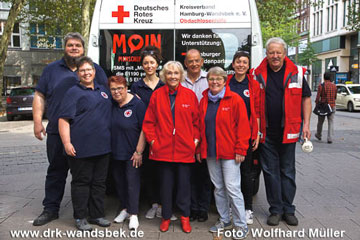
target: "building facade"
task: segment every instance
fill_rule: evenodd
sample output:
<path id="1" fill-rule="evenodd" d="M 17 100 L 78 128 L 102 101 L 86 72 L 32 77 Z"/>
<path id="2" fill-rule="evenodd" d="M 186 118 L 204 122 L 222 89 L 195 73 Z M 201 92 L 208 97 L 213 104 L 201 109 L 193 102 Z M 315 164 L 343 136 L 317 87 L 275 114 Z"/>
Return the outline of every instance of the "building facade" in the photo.
<path id="1" fill-rule="evenodd" d="M 318 85 L 322 82 L 322 77 L 325 71 L 329 71 L 333 72 L 333 79 L 336 83 L 343 82 L 348 82 L 359 83 L 359 50 L 360 44 L 359 33 L 355 31 L 351 31 L 347 30 L 348 22 L 348 6 L 354 2 L 354 0 L 344 0 L 340 1 L 334 0 L 315 0 L 313 4 L 310 7 L 310 39 L 318 60 L 312 64 L 312 69 L 311 73 L 313 81 L 312 85 L 312 89 L 316 90 Z"/>
<path id="2" fill-rule="evenodd" d="M 31 86 L 36 84 L 45 66 L 51 62 L 61 58 L 63 54 L 62 38 L 59 37 L 49 38 L 45 41 L 41 37 L 45 32 L 43 27 L 34 24 L 29 26 L 28 23 L 15 23 L 12 35 L 11 36 L 7 53 L 7 56 L 4 67 L 3 82 L 3 90 L 2 95 L 8 94 L 11 88 L 22 85 L 25 86 Z M 11 5 L 8 3 L 0 2 L 0 35 L 2 35 L 8 16 Z"/>

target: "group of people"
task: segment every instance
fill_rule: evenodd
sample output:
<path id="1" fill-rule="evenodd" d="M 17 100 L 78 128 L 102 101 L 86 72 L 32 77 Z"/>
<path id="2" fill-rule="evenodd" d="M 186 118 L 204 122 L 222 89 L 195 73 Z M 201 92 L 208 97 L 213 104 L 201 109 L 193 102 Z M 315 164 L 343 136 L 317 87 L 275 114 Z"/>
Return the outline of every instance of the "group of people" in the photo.
<path id="1" fill-rule="evenodd" d="M 157 70 L 162 60 L 160 50 L 153 46 L 147 46 L 141 52 L 141 64 L 145 72 L 145 78 L 132 84 L 129 92 L 126 79 L 121 76 L 106 77 L 103 70 L 89 58 L 84 55 L 84 40 L 79 33 L 70 33 L 65 36 L 64 57 L 46 67 L 37 86 L 33 104 L 35 136 L 40 139 L 47 133 L 47 150 L 49 162 L 45 185 L 44 211 L 32 222 L 36 227 L 57 219 L 69 167 L 72 175 L 71 192 L 76 227 L 81 230 L 91 230 L 93 224 L 105 227 L 111 224 L 104 216 L 105 183 L 108 169 L 111 171 L 120 203 L 120 211 L 113 221 L 119 223 L 129 219 L 129 229 L 139 228 L 138 212 L 141 185 L 145 185 L 146 197 L 151 207 L 146 214 L 146 218 L 161 217 L 160 232 L 168 231 L 171 220 L 177 219 L 172 212 L 174 202 L 180 211 L 180 219 L 182 230 L 187 233 L 192 231 L 190 221 L 204 222 L 208 219 L 212 185 L 219 219 L 209 230 L 213 232 L 234 228 L 238 240 L 248 235 L 248 225 L 253 223 L 252 197 L 254 188 L 250 172 L 254 155 L 259 155 L 263 171 L 270 214 L 267 220 L 267 225 L 276 226 L 282 218 L 289 225 L 298 225 L 293 202 L 296 190 L 295 177 L 295 144 L 301 136 L 310 139 L 311 92 L 305 79 L 303 70 L 286 57 L 286 43 L 280 38 L 270 38 L 266 44 L 266 57 L 256 69 L 250 70 L 250 57 L 248 52 L 238 51 L 234 54 L 232 65 L 235 74 L 229 75 L 220 67 L 212 67 L 206 72 L 201 69 L 204 62 L 198 49 L 187 50 L 184 62 L 187 71 L 179 61 L 169 61 L 164 64 L 158 77 Z M 46 103 L 49 122 L 46 131 L 41 123 Z"/>

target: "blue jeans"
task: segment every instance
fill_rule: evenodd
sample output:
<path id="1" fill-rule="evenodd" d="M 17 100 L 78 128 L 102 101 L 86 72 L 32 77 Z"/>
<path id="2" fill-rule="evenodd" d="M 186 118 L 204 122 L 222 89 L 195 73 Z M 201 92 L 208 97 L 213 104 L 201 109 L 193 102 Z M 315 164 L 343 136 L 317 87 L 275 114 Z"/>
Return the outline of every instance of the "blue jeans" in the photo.
<path id="1" fill-rule="evenodd" d="M 267 200 L 270 206 L 269 212 L 274 214 L 291 213 L 295 213 L 295 207 L 293 204 L 296 190 L 295 177 L 295 149 L 296 143 L 284 144 L 282 143 L 281 139 L 275 139 L 267 136 L 264 143 L 260 145 L 260 160 L 264 176 Z"/>
<path id="2" fill-rule="evenodd" d="M 210 158 L 208 158 L 207 161 L 208 168 L 211 180 L 215 187 L 214 194 L 217 209 L 220 216 L 220 221 L 227 223 L 231 221 L 230 217 L 229 206 L 231 206 L 232 211 L 233 225 L 240 227 L 246 227 L 246 221 L 245 214 L 244 201 L 243 196 L 241 190 L 241 182 L 240 163 L 236 163 L 235 160 L 226 160 L 222 159 L 218 160 Z"/>

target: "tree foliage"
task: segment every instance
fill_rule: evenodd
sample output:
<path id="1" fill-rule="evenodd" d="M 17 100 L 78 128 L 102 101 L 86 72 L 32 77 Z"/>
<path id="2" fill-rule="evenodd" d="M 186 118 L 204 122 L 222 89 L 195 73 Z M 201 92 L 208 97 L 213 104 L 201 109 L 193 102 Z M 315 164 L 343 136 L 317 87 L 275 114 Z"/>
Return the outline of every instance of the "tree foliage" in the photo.
<path id="1" fill-rule="evenodd" d="M 303 52 L 299 54 L 298 59 L 298 63 L 303 66 L 309 66 L 318 59 L 315 54 L 315 52 L 310 41 L 310 37 L 308 35 L 307 44 L 307 45 Z"/>
<path id="2" fill-rule="evenodd" d="M 42 38 L 45 42 L 49 37 L 62 36 L 69 32 L 80 32 L 88 39 L 90 28 L 91 14 L 93 11 L 96 0 L 29 0 L 29 6 L 23 10 L 20 16 L 21 21 L 35 24 L 43 29 L 44 29 Z M 33 25 L 29 24 L 28 32 L 30 35 L 34 32 Z"/>
<path id="3" fill-rule="evenodd" d="M 293 46 L 297 46 L 300 38 L 297 32 L 297 27 L 299 20 L 294 17 L 296 12 L 297 6 L 296 0 L 256 0 L 259 15 L 262 33 L 262 36 L 264 43 L 271 37 L 281 37 L 288 45 Z"/>
<path id="4" fill-rule="evenodd" d="M 360 1 L 358 0 L 354 0 L 356 1 L 352 1 L 352 2 L 348 7 L 348 12 L 347 16 L 348 20 L 348 25 L 346 28 L 347 30 L 356 31 L 360 31 Z"/>

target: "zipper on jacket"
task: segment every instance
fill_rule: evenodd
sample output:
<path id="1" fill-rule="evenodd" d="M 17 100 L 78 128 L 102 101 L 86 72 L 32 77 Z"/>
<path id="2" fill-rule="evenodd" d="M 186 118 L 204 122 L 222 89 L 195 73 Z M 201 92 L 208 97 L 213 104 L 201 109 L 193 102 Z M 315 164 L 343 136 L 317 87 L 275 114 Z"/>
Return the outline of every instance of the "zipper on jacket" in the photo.
<path id="1" fill-rule="evenodd" d="M 175 152 L 175 136 L 176 130 L 174 127 L 173 132 L 173 137 L 172 138 L 173 146 L 172 150 L 173 148 L 172 154 L 172 158 L 174 162 L 175 158 L 174 160 Z"/>

